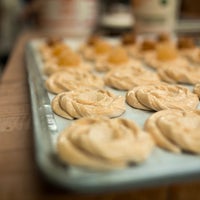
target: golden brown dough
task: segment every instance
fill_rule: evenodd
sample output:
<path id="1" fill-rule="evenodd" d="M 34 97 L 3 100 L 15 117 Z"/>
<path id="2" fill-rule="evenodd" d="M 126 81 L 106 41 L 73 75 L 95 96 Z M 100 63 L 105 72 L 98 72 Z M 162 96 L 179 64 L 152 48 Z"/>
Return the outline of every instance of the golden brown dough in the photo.
<path id="1" fill-rule="evenodd" d="M 50 39 L 52 40 L 47 40 L 44 44 L 39 45 L 39 51 L 42 59 L 43 65 L 43 70 L 44 74 L 48 76 L 58 71 L 69 68 L 75 68 L 89 71 L 90 69 L 91 71 L 91 65 L 85 62 L 84 61 L 78 53 L 76 52 L 70 47 L 62 41 L 58 41 L 55 39 Z"/>
<path id="2" fill-rule="evenodd" d="M 149 117 L 145 124 L 145 130 L 149 132 L 152 136 L 157 144 L 162 148 L 166 149 L 170 151 L 178 153 L 182 151 L 183 150 L 189 151 L 198 154 L 200 154 L 200 134 L 199 129 L 200 131 L 200 112 L 199 110 L 191 111 L 183 111 L 170 109 L 168 110 L 163 110 L 155 113 Z"/>
<path id="3" fill-rule="evenodd" d="M 190 50 L 186 50 L 183 52 L 185 56 L 186 55 L 189 59 L 189 60 L 193 62 L 194 63 L 199 65 L 200 63 L 200 48 L 198 47 L 195 48 L 191 50 L 190 48 Z"/>
<path id="4" fill-rule="evenodd" d="M 61 93 L 53 99 L 52 104 L 53 111 L 57 114 L 63 117 L 68 119 L 72 119 L 79 118 L 87 116 L 100 116 L 115 117 L 119 116 L 125 112 L 125 98 L 121 96 L 117 96 L 110 92 L 106 90 L 99 90 L 84 89 L 80 90 L 74 90 L 69 92 L 65 92 Z M 67 114 L 63 114 L 63 110 L 65 113 Z"/>
<path id="5" fill-rule="evenodd" d="M 137 42 L 137 40 L 136 35 L 132 32 L 128 32 L 130 33 L 126 33 L 122 35 L 121 40 L 122 45 L 128 46 L 133 45 Z"/>
<path id="6" fill-rule="evenodd" d="M 155 52 L 156 46 L 156 42 L 152 40 L 147 39 L 143 39 L 145 40 L 139 42 L 139 41 L 134 45 L 128 47 L 128 53 L 133 57 L 139 59 L 145 59 L 150 53 L 150 55 Z"/>
<path id="7" fill-rule="evenodd" d="M 163 42 L 169 42 L 171 39 L 169 34 L 167 33 L 163 33 L 165 32 L 158 34 L 156 40 L 158 43 Z"/>
<path id="8" fill-rule="evenodd" d="M 143 68 L 136 65 L 137 66 L 134 66 L 119 68 L 114 69 L 107 73 L 104 79 L 106 85 L 120 90 L 129 90 L 133 88 L 134 87 L 141 85 L 151 84 L 155 83 L 160 82 L 160 80 L 157 74 L 153 72 L 147 70 Z"/>
<path id="9" fill-rule="evenodd" d="M 165 42 L 158 44 L 156 50 L 150 54 L 147 54 L 145 57 L 145 61 L 147 65 L 155 69 L 159 69 L 165 67 L 172 66 L 181 67 L 190 64 L 188 60 L 185 58 L 179 55 L 178 51 L 173 43 Z"/>
<path id="10" fill-rule="evenodd" d="M 69 164 L 97 170 L 107 170 L 123 168 L 127 166 L 129 162 L 139 163 L 145 161 L 150 155 L 154 147 L 154 143 L 150 135 L 143 131 L 132 121 L 125 119 L 119 118 L 115 119 L 111 119 L 98 117 L 91 117 L 87 118 L 83 118 L 76 121 L 63 131 L 61 133 L 58 138 L 57 147 L 58 154 L 61 160 Z"/>
<path id="11" fill-rule="evenodd" d="M 194 87 L 193 92 L 198 95 L 198 96 L 200 100 L 200 82 L 196 83 Z"/>
<path id="12" fill-rule="evenodd" d="M 57 94 L 61 92 L 68 91 L 81 88 L 88 88 L 97 89 L 101 89 L 104 87 L 104 83 L 103 79 L 89 72 L 81 70 L 75 69 L 68 69 L 66 70 L 60 71 L 53 74 L 49 77 L 48 78 L 45 83 L 46 88 L 49 92 Z"/>
<path id="13" fill-rule="evenodd" d="M 178 38 L 177 44 L 177 48 L 180 49 L 191 49 L 195 48 L 195 43 L 193 38 L 189 37 L 182 37 Z"/>
<path id="14" fill-rule="evenodd" d="M 152 85 L 138 86 L 127 92 L 126 99 L 127 103 L 131 106 L 135 108 L 146 110 L 153 110 L 157 111 L 165 109 L 173 109 L 188 110 L 192 110 L 196 108 L 199 102 L 197 95 L 191 92 L 185 87 L 180 86 L 176 85 L 172 85 L 161 83 L 163 84 Z"/>
<path id="15" fill-rule="evenodd" d="M 100 72 L 106 72 L 113 69 L 118 68 L 122 68 L 132 66 L 140 66 L 142 65 L 140 61 L 135 59 L 130 58 L 126 50 L 122 47 L 116 46 L 104 59 L 100 59 L 96 61 L 95 65 L 95 69 Z"/>
<path id="16" fill-rule="evenodd" d="M 83 56 L 84 59 L 87 60 L 92 61 L 96 61 L 96 60 L 105 58 L 112 49 L 112 45 L 107 41 L 102 38 L 98 37 L 92 37 L 94 38 L 90 38 L 87 42 L 80 46 L 79 51 Z"/>
<path id="17" fill-rule="evenodd" d="M 194 84 L 198 82 L 199 82 L 200 78 L 200 68 L 193 66 L 189 65 L 185 65 L 181 67 L 174 66 L 170 66 L 158 69 L 158 75 L 160 76 L 161 80 L 165 81 L 169 83 L 181 83 L 190 84 Z"/>
<path id="18" fill-rule="evenodd" d="M 195 63 L 200 63 L 200 52 L 199 47 L 195 45 L 195 41 L 194 38 L 188 37 L 179 37 L 177 43 L 177 47 L 179 51 L 180 55 L 181 55 L 187 58 L 191 61 Z"/>
<path id="19" fill-rule="evenodd" d="M 140 47 L 141 51 L 145 51 L 143 52 L 147 51 L 154 50 L 156 49 L 156 42 L 152 40 L 144 39 L 146 40 L 143 40 Z"/>

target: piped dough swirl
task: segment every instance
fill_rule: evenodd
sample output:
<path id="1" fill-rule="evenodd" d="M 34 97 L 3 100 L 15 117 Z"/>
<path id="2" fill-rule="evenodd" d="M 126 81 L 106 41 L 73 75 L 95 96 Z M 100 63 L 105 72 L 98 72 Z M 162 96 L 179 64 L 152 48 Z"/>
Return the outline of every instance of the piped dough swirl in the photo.
<path id="1" fill-rule="evenodd" d="M 128 67 L 118 68 L 112 70 L 106 74 L 104 79 L 106 85 L 112 87 L 116 89 L 123 90 L 129 90 L 133 88 L 134 87 L 141 85 L 151 84 L 155 83 L 160 82 L 160 80 L 157 74 L 150 71 L 144 69 L 144 68 L 137 66 L 132 66 Z"/>
<path id="2" fill-rule="evenodd" d="M 200 100 L 200 82 L 199 82 L 195 84 L 193 90 L 194 93 L 198 95 L 198 96 Z"/>
<path id="3" fill-rule="evenodd" d="M 145 161 L 150 155 L 154 147 L 154 143 L 150 135 L 143 131 L 132 121 L 126 119 L 120 118 L 111 119 L 107 118 L 95 117 L 90 117 L 88 118 L 83 118 L 76 121 L 63 131 L 61 133 L 58 138 L 57 147 L 58 154 L 61 160 L 68 164 L 78 166 L 99 170 L 106 170 L 117 169 L 126 167 L 130 163 L 139 163 Z"/>
<path id="4" fill-rule="evenodd" d="M 135 108 L 141 109 L 144 110 L 153 110 L 157 111 L 171 108 L 171 109 L 192 110 L 196 108 L 199 102 L 197 95 L 191 92 L 190 91 L 190 90 L 185 87 L 175 85 L 163 84 L 165 83 L 157 85 L 152 85 L 138 86 L 127 92 L 126 96 L 126 100 L 129 105 Z"/>
<path id="5" fill-rule="evenodd" d="M 65 70 L 57 72 L 53 74 L 46 80 L 45 84 L 46 88 L 49 92 L 57 94 L 61 92 L 74 90 L 76 89 L 85 88 L 100 89 L 104 87 L 104 82 L 102 78 L 98 77 L 90 72 L 73 69 L 67 69 L 69 70 Z"/>
<path id="6" fill-rule="evenodd" d="M 149 132 L 153 137 L 155 141 L 160 147 L 168 150 L 174 152 L 178 153 L 182 151 L 183 150 L 191 152 L 198 154 L 200 154 L 200 131 L 199 133 L 200 127 L 200 112 L 199 110 L 191 111 L 185 111 L 169 109 L 167 110 L 163 110 L 155 113 L 149 117 L 145 124 L 145 130 Z"/>
<path id="7" fill-rule="evenodd" d="M 172 65 L 174 66 L 163 67 L 165 68 L 158 69 L 158 74 L 160 78 L 164 81 L 168 82 L 169 83 L 179 83 L 194 84 L 199 82 L 200 78 L 200 68 L 194 66 L 186 65 L 181 67 L 177 66 L 179 67 Z"/>
<path id="8" fill-rule="evenodd" d="M 74 119 L 89 116 L 100 116 L 115 117 L 119 116 L 125 112 L 125 98 L 122 96 L 117 96 L 110 92 L 106 90 L 98 90 L 84 89 L 82 90 L 76 90 L 68 92 L 65 92 L 61 93 L 54 97 L 52 104 L 53 111 L 57 114 L 65 118 L 70 119 Z"/>
<path id="9" fill-rule="evenodd" d="M 151 54 L 148 54 L 145 58 L 145 63 L 149 66 L 155 69 L 158 69 L 170 66 L 174 66 L 181 67 L 186 66 L 190 64 L 188 60 L 185 58 L 180 56 L 174 59 L 170 60 L 159 60 L 157 57 L 155 52 Z"/>

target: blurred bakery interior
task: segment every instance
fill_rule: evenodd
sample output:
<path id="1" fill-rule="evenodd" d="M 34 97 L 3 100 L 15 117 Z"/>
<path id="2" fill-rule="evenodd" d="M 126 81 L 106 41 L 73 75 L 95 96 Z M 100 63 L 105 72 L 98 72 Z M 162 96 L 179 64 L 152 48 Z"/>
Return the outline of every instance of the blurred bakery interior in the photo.
<path id="1" fill-rule="evenodd" d="M 53 34 L 57 34 L 61 33 L 67 36 L 85 36 L 92 32 L 96 32 L 104 35 L 113 36 L 117 36 L 128 31 L 135 31 L 141 33 L 146 32 L 150 32 L 154 33 L 161 30 L 178 34 L 188 34 L 198 38 L 200 30 L 200 1 L 196 0 L 146 0 L 98 0 L 90 1 L 86 0 L 82 1 L 76 0 L 72 1 L 53 1 L 49 0 L 45 1 L 31 0 L 0 0 L 1 17 L 0 36 L 0 69 L 3 70 L 4 66 L 8 59 L 13 47 L 15 40 L 22 30 L 30 28 L 42 31 L 52 32 Z M 66 5 L 60 5 L 64 2 Z"/>

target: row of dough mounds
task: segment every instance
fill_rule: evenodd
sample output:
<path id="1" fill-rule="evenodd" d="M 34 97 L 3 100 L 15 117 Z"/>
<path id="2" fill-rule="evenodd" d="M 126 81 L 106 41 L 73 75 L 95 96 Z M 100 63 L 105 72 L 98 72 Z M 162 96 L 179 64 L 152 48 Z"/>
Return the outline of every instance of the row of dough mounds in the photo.
<path id="1" fill-rule="evenodd" d="M 199 103 L 200 91 L 200 63 L 196 57 L 200 56 L 199 49 L 190 38 L 178 38 L 175 42 L 170 36 L 162 33 L 155 38 L 145 38 L 141 39 L 131 33 L 122 36 L 118 43 L 114 44 L 108 40 L 100 36 L 95 35 L 90 37 L 75 50 L 62 39 L 52 38 L 45 41 L 38 49 L 40 53 L 43 64 L 43 71 L 46 76 L 45 85 L 46 89 L 55 96 L 51 103 L 52 109 L 56 115 L 72 121 L 71 125 L 67 127 L 59 134 L 57 144 L 57 150 L 59 158 L 68 164 L 78 166 L 99 170 L 121 169 L 133 163 L 135 164 L 143 162 L 152 154 L 156 146 L 172 152 L 179 153 L 183 151 L 187 151 L 198 154 L 200 153 L 200 143 L 197 141 L 200 136 L 197 131 L 200 127 L 200 114 L 197 108 Z M 145 123 L 143 128 L 138 127 L 133 119 L 122 118 L 126 111 L 127 107 L 133 112 L 137 109 L 152 113 Z M 184 86 L 177 85 L 177 83 L 193 85 L 193 92 Z M 115 94 L 115 91 L 119 91 L 121 95 Z M 196 56 L 194 60 L 194 53 Z"/>
<path id="2" fill-rule="evenodd" d="M 140 82 L 149 80 L 148 75 L 143 77 L 144 72 L 151 70 L 147 69 L 144 69 L 142 62 L 145 62 L 148 66 L 153 68 L 152 72 L 152 76 L 158 76 L 158 79 L 165 82 L 172 83 L 195 84 L 199 82 L 200 78 L 200 70 L 199 65 L 190 62 L 188 58 L 183 51 L 191 52 L 199 50 L 188 38 L 181 38 L 177 46 L 176 44 L 172 39 L 163 36 L 157 41 L 148 39 L 144 39 L 143 42 L 139 41 L 132 44 L 125 43 L 112 45 L 105 39 L 96 37 L 81 45 L 77 51 L 75 51 L 68 45 L 62 41 L 57 41 L 50 45 L 47 42 L 40 47 L 40 51 L 44 62 L 44 73 L 49 76 L 55 72 L 61 71 L 64 73 L 65 69 L 69 74 L 69 69 L 73 69 L 79 71 L 91 73 L 97 71 L 104 72 L 106 85 L 122 90 L 126 90 L 126 86 L 118 88 L 114 85 L 120 85 L 120 80 L 128 78 L 130 82 L 133 76 L 138 76 L 138 74 L 142 75 Z M 140 60 L 138 60 L 139 56 L 135 56 L 130 53 L 130 48 L 136 48 L 138 53 L 140 56 Z M 88 62 L 89 58 L 85 55 L 87 51 L 92 52 L 93 62 Z M 110 49 L 106 46 L 110 46 Z M 193 56 L 196 53 L 192 53 Z M 200 52 L 198 56 L 200 57 Z M 75 72 L 78 73 L 82 72 Z"/>

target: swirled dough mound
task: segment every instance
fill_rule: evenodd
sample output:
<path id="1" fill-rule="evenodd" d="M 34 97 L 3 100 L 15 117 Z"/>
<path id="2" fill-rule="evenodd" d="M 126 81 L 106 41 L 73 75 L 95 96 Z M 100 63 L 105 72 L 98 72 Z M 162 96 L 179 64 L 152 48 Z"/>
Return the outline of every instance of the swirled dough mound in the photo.
<path id="1" fill-rule="evenodd" d="M 197 95 L 191 92 L 186 88 L 181 86 L 165 84 L 163 83 L 164 84 L 152 85 L 138 86 L 127 92 L 126 99 L 127 103 L 131 106 L 135 108 L 146 110 L 153 110 L 157 111 L 167 109 L 171 109 L 192 110 L 196 108 L 199 102 Z"/>
<path id="2" fill-rule="evenodd" d="M 195 153 L 200 154 L 200 131 L 199 133 L 200 127 L 200 112 L 199 110 L 191 111 L 183 111 L 170 109 L 168 110 L 164 110 L 157 112 L 150 116 L 150 118 L 146 121 L 145 126 L 145 130 L 149 132 L 153 137 L 155 141 L 160 147 L 168 150 L 177 153 L 183 150 L 189 151 Z"/>
<path id="3" fill-rule="evenodd" d="M 143 59 L 150 54 L 150 55 L 155 52 L 156 46 L 156 42 L 153 40 L 147 38 L 143 38 L 145 39 L 141 41 L 136 43 L 133 47 L 133 45 L 128 48 L 128 51 L 130 55 L 136 58 Z"/>
<path id="4" fill-rule="evenodd" d="M 103 79 L 89 72 L 81 70 L 75 69 L 69 69 L 61 71 L 60 71 L 53 74 L 49 77 L 48 78 L 45 83 L 46 88 L 49 92 L 57 94 L 61 92 L 68 91 L 80 88 L 84 88 L 101 89 L 104 87 L 104 83 Z"/>
<path id="5" fill-rule="evenodd" d="M 72 119 L 79 118 L 87 116 L 100 116 L 115 117 L 119 116 L 125 112 L 125 98 L 121 96 L 117 96 L 110 92 L 106 90 L 99 90 L 83 89 L 81 90 L 74 90 L 69 92 L 65 92 L 61 93 L 54 98 L 52 102 L 52 107 L 54 112 L 59 115 L 63 117 L 68 119 Z"/>
<path id="6" fill-rule="evenodd" d="M 98 37 L 93 37 L 95 38 L 90 38 L 86 43 L 81 46 L 79 50 L 85 59 L 91 61 L 96 61 L 97 59 L 101 59 L 105 57 L 111 51 L 112 47 L 112 45 L 107 41 L 102 38 Z"/>
<path id="7" fill-rule="evenodd" d="M 141 85 L 151 84 L 159 82 L 160 80 L 157 74 L 147 70 L 141 67 L 136 66 L 133 66 L 129 67 L 117 68 L 112 70 L 107 73 L 104 79 L 106 85 L 120 90 L 129 90 L 133 88 L 134 87 Z"/>
<path id="8" fill-rule="evenodd" d="M 181 57 L 178 53 L 178 51 L 174 45 L 170 43 L 160 43 L 157 47 L 154 53 L 149 54 L 145 57 L 145 61 L 147 65 L 153 68 L 158 69 L 165 67 L 172 66 L 183 67 L 181 66 L 189 65 L 189 61 L 185 58 Z"/>
<path id="9" fill-rule="evenodd" d="M 44 73 L 48 76 L 54 73 L 59 71 L 63 71 L 65 69 L 71 68 L 75 68 L 79 70 L 89 71 L 92 69 L 91 65 L 83 61 L 79 55 L 71 51 L 64 53 L 58 57 L 54 57 L 54 60 L 48 60 L 44 63 L 43 68 Z"/>
<path id="10" fill-rule="evenodd" d="M 82 69 L 87 71 L 91 70 L 91 65 L 83 61 L 83 60 L 80 55 L 71 48 L 66 44 L 64 42 L 58 41 L 57 42 L 45 43 L 40 46 L 39 51 L 41 55 L 43 63 L 43 69 L 44 73 L 48 76 L 58 71 L 62 71 L 63 69 L 72 68 Z"/>
<path id="11" fill-rule="evenodd" d="M 200 48 L 198 47 L 194 48 L 196 49 L 190 50 L 190 52 L 187 52 L 187 56 L 190 60 L 191 61 L 197 64 L 200 64 Z"/>
<path id="12" fill-rule="evenodd" d="M 194 87 L 193 92 L 198 95 L 199 99 L 200 97 L 200 83 L 198 83 L 200 82 L 196 83 Z"/>
<path id="13" fill-rule="evenodd" d="M 195 63 L 196 63 L 200 64 L 200 48 L 197 46 L 195 44 L 194 38 L 188 37 L 179 37 L 177 43 L 177 47 L 179 51 L 180 55 L 185 56 L 183 57 L 189 58 L 189 60 Z"/>
<path id="14" fill-rule="evenodd" d="M 55 57 L 60 55 L 64 52 L 68 52 L 73 50 L 68 46 L 68 45 L 63 42 L 65 41 L 60 40 L 54 41 L 46 40 L 48 41 L 44 41 L 44 43 L 42 43 L 39 47 L 39 49 L 38 49 L 41 55 L 42 59 L 44 62 L 52 60 L 50 61 L 53 61 L 54 60 L 55 62 Z"/>
<path id="15" fill-rule="evenodd" d="M 76 121 L 63 131 L 61 133 L 58 138 L 57 147 L 57 151 L 59 156 L 61 160 L 69 164 L 82 167 L 99 170 L 106 170 L 117 169 L 125 167 L 130 163 L 139 163 L 144 161 L 148 158 L 154 147 L 154 143 L 150 135 L 143 131 L 132 121 L 126 119 L 118 118 L 114 119 L 95 117 L 90 117 L 88 118 L 83 118 Z"/>
<path id="16" fill-rule="evenodd" d="M 138 60 L 137 60 L 130 58 L 127 52 L 123 47 L 118 46 L 114 48 L 113 48 L 111 52 L 103 59 L 101 59 L 97 60 L 95 65 L 95 69 L 100 72 L 106 72 L 112 69 L 119 68 L 127 67 L 137 65 L 137 66 L 141 66 L 141 62 Z"/>
<path id="17" fill-rule="evenodd" d="M 180 67 L 174 66 L 170 66 L 159 69 L 158 70 L 158 74 L 162 80 L 167 82 L 170 83 L 179 83 L 194 84 L 198 82 L 199 82 L 200 78 L 200 68 L 194 66 L 188 65 L 187 65 Z"/>
<path id="18" fill-rule="evenodd" d="M 136 33 L 130 32 L 126 33 L 125 33 L 121 36 L 120 41 L 123 48 L 125 48 L 129 55 L 137 58 L 141 58 L 138 55 L 139 48 L 139 44 L 138 40 L 137 35 L 134 34 Z"/>

